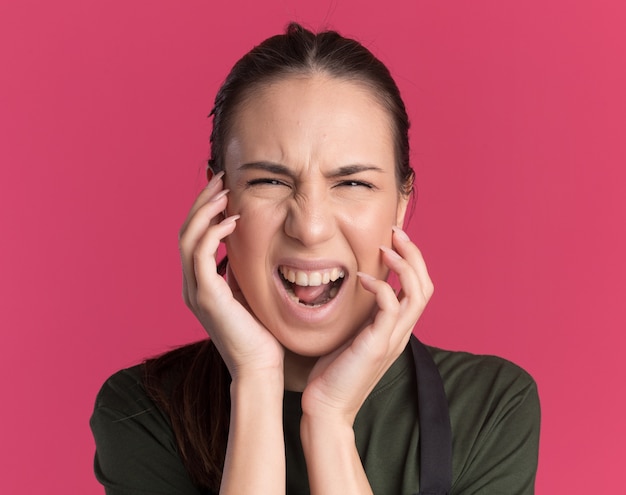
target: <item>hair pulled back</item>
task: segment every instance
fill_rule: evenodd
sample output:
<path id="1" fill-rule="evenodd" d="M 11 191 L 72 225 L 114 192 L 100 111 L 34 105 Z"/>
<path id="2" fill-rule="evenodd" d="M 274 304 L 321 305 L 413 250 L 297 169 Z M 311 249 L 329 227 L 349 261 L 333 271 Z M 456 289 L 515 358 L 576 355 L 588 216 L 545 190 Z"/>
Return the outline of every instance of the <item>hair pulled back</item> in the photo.
<path id="1" fill-rule="evenodd" d="M 315 34 L 296 23 L 290 23 L 285 33 L 268 38 L 245 55 L 235 64 L 217 94 L 211 114 L 213 118 L 213 128 L 210 138 L 211 152 L 208 164 L 214 173 L 223 170 L 225 145 L 238 108 L 262 86 L 282 78 L 297 75 L 323 74 L 365 85 L 369 88 L 390 115 L 393 125 L 397 183 L 399 191 L 408 196 L 413 190 L 414 174 L 409 162 L 408 116 L 398 88 L 385 65 L 366 48 L 357 41 L 343 37 L 334 31 L 326 31 Z"/>
<path id="2" fill-rule="evenodd" d="M 295 23 L 290 23 L 285 34 L 270 37 L 245 55 L 235 64 L 216 96 L 212 112 L 213 124 L 209 165 L 213 172 L 224 170 L 224 148 L 239 106 L 264 85 L 288 76 L 323 74 L 365 85 L 389 113 L 393 128 L 396 168 L 396 177 L 399 193 L 409 195 L 413 188 L 414 173 L 409 164 L 408 116 L 398 89 L 387 68 L 367 49 L 358 42 L 341 36 L 332 30 L 315 34 Z M 191 479 L 198 488 L 218 492 L 221 480 L 228 437 L 230 406 L 230 375 L 216 348 L 209 339 L 174 350 L 145 362 L 143 384 L 148 394 L 170 420 L 180 456 Z M 218 268 L 221 273 L 225 270 L 225 259 Z"/>

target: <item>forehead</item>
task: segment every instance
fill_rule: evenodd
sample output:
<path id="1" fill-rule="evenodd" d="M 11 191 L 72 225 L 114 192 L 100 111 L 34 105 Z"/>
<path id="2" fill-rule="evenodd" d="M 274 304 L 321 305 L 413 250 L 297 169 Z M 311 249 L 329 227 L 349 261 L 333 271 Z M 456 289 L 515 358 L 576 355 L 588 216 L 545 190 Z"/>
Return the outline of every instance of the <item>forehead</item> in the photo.
<path id="1" fill-rule="evenodd" d="M 269 159 L 287 164 L 300 161 L 325 163 L 344 162 L 364 163 L 373 162 L 382 167 L 394 165 L 393 125 L 389 113 L 372 90 L 365 84 L 323 75 L 307 76 L 291 76 L 262 86 L 253 90 L 241 104 L 235 113 L 226 146 L 226 162 Z"/>

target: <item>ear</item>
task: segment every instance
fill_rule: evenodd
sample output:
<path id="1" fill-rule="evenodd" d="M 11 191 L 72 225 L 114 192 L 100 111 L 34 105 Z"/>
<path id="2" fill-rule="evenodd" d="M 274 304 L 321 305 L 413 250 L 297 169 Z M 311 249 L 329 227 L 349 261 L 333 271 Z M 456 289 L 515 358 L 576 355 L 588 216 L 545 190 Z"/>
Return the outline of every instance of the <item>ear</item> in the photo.
<path id="1" fill-rule="evenodd" d="M 403 228 L 404 220 L 410 199 L 409 195 L 400 194 L 398 200 L 396 215 L 396 226 L 402 229 Z"/>

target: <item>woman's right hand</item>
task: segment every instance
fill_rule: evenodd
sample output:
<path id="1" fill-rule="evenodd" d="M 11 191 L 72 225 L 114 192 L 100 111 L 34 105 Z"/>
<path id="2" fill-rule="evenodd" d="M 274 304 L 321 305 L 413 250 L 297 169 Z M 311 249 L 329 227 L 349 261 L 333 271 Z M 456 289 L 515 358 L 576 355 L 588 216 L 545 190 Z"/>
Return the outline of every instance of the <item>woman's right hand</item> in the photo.
<path id="1" fill-rule="evenodd" d="M 252 314 L 232 275 L 226 280 L 216 272 L 216 255 L 220 242 L 235 230 L 237 215 L 225 218 L 222 213 L 226 208 L 228 191 L 223 188 L 222 173 L 215 175 L 198 197 L 180 231 L 179 239 L 183 276 L 183 296 L 186 303 L 207 331 L 229 369 L 232 380 L 230 388 L 231 400 L 230 425 L 220 493 L 230 495 L 250 492 L 284 494 L 286 473 L 282 424 L 284 376 L 283 367 L 284 349 L 273 336 Z"/>
<path id="2" fill-rule="evenodd" d="M 231 272 L 227 281 L 217 273 L 216 256 L 220 242 L 235 230 L 238 214 L 225 218 L 222 212 L 226 209 L 228 192 L 222 181 L 223 171 L 213 177 L 205 189 L 200 193 L 180 231 L 179 240 L 183 277 L 183 299 L 206 330 L 222 356 L 233 379 L 263 372 L 283 372 L 284 350 L 278 341 L 252 314 Z"/>

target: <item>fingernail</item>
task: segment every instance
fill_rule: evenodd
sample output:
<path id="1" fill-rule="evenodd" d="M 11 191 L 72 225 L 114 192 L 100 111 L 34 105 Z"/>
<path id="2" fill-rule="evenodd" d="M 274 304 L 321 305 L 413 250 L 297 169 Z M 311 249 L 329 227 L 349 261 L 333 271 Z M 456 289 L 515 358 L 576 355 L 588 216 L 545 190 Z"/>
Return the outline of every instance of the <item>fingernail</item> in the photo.
<path id="1" fill-rule="evenodd" d="M 357 276 L 358 276 L 361 278 L 372 281 L 376 281 L 377 279 L 374 277 L 370 275 L 363 272 L 357 272 Z"/>
<path id="2" fill-rule="evenodd" d="M 240 215 L 238 214 L 234 215 L 233 215 L 226 218 L 220 223 L 224 224 L 228 223 L 232 223 L 234 222 L 240 218 Z"/>
<path id="3" fill-rule="evenodd" d="M 389 248 L 385 246 L 380 246 L 380 249 L 384 252 L 388 254 L 394 258 L 398 259 L 402 259 L 402 257 L 396 252 L 392 249 Z"/>
<path id="4" fill-rule="evenodd" d="M 223 171 L 221 171 L 216 174 L 212 176 L 208 183 L 206 187 L 208 187 L 214 184 L 223 177 L 225 172 Z"/>
<path id="5" fill-rule="evenodd" d="M 230 190 L 228 189 L 224 189 L 214 196 L 210 201 L 211 202 L 216 202 L 229 193 Z"/>
<path id="6" fill-rule="evenodd" d="M 410 241 L 410 239 L 408 235 L 400 228 L 396 226 L 393 226 L 392 229 L 398 237 L 400 239 L 404 241 Z"/>

